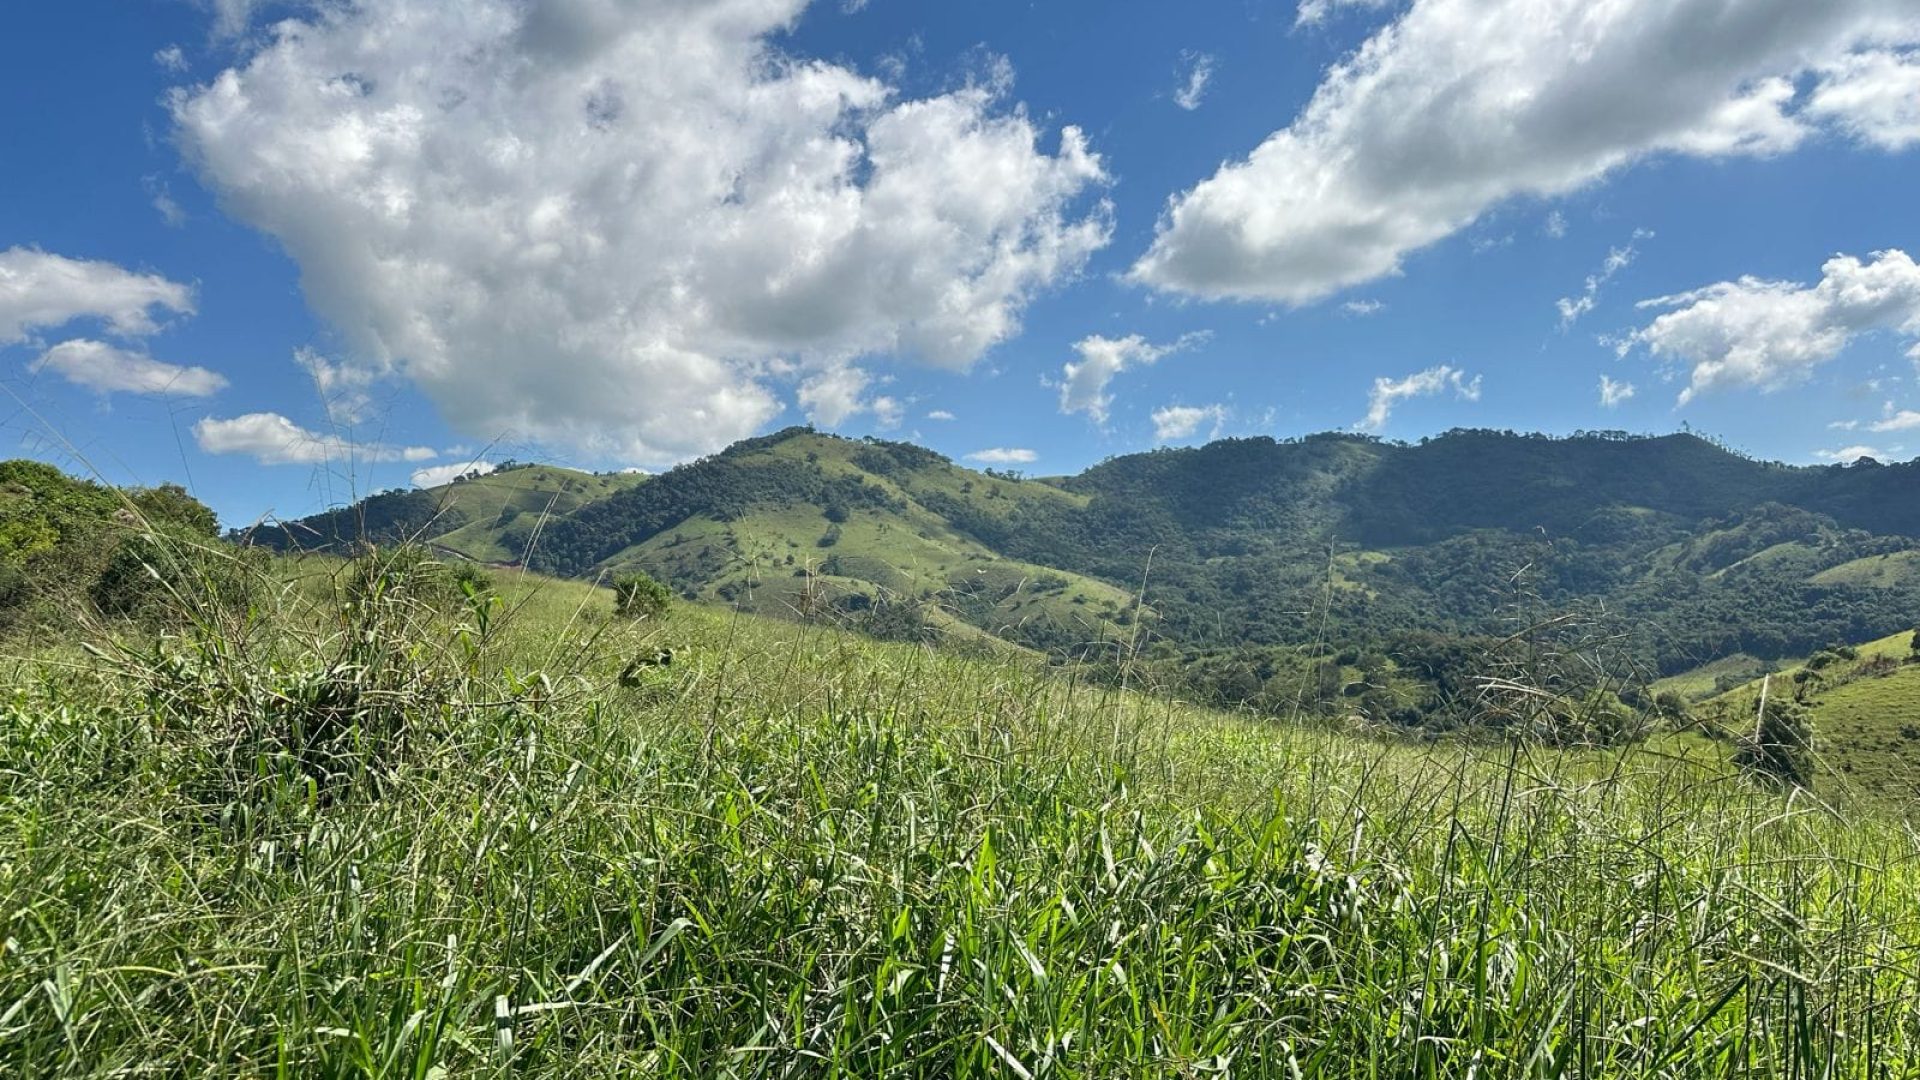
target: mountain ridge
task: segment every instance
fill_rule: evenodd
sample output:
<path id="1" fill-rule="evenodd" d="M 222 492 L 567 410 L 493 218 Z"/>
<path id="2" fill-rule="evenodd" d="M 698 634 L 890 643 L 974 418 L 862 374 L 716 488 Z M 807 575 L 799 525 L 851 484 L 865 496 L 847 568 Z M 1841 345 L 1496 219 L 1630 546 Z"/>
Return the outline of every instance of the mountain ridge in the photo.
<path id="1" fill-rule="evenodd" d="M 647 479 L 551 475 L 573 498 L 490 525 L 459 509 L 502 481 L 498 473 L 400 497 L 407 510 L 367 529 L 369 504 L 248 537 L 274 547 L 316 547 L 413 533 L 467 556 L 580 578 L 643 569 L 687 595 L 773 611 L 915 611 L 1027 647 L 1067 650 L 1132 638 L 1133 615 L 1149 615 L 1155 638 L 1187 651 L 1305 645 L 1326 636 L 1378 644 L 1413 631 L 1461 636 L 1496 634 L 1516 601 L 1625 618 L 1639 660 L 1668 673 L 1740 651 L 1768 658 L 1802 655 L 1831 641 L 1870 640 L 1905 628 L 1920 604 L 1920 462 L 1801 466 L 1752 460 L 1691 433 L 1639 437 L 1612 432 L 1555 437 L 1463 428 L 1409 444 L 1349 433 L 1231 439 L 1110 458 L 1074 476 L 1035 478 L 967 467 L 913 443 L 843 438 L 802 427 L 771 433 Z M 456 529 L 440 529 L 434 510 L 463 515 Z"/>

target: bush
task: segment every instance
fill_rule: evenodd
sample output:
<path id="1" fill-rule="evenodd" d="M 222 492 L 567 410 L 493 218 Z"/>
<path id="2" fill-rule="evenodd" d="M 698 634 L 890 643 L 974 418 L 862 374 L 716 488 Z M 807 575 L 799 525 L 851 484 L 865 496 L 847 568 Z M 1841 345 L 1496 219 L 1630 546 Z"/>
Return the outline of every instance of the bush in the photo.
<path id="1" fill-rule="evenodd" d="M 1743 738 L 1734 756 L 1736 763 L 1753 775 L 1775 782 L 1796 787 L 1809 788 L 1813 786 L 1812 748 L 1814 735 L 1811 718 L 1804 708 L 1792 702 L 1772 699 L 1761 714 L 1755 732 Z"/>
<path id="2" fill-rule="evenodd" d="M 345 585 L 345 599 L 350 606 L 361 607 L 383 602 L 406 603 L 443 611 L 490 594 L 494 584 L 490 574 L 478 564 L 462 560 L 450 563 L 439 561 L 427 547 L 414 543 L 405 543 L 370 550 L 352 562 Z"/>
<path id="3" fill-rule="evenodd" d="M 666 614 L 672 604 L 672 594 L 666 586 L 644 572 L 636 571 L 617 578 L 614 582 L 616 613 L 629 618 L 660 618 Z"/>
<path id="4" fill-rule="evenodd" d="M 129 535 L 119 542 L 87 590 L 88 599 L 101 615 L 152 623 L 182 623 L 196 616 L 244 611 L 254 597 L 257 576 L 251 565 L 256 559 L 237 549 L 216 549 L 211 541 L 176 530 Z"/>

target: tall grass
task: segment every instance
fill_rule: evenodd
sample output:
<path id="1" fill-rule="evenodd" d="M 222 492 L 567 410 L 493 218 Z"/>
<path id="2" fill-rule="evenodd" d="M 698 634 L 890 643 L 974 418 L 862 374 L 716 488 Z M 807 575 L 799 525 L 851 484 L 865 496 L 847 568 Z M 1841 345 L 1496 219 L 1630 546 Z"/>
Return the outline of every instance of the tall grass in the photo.
<path id="1" fill-rule="evenodd" d="M 1920 841 L 1890 821 L 1854 820 L 1692 764 L 1641 753 L 1407 746 L 1221 716 L 1047 672 L 1020 659 L 980 660 L 692 607 L 643 623 L 613 618 L 610 592 L 528 579 L 433 600 L 365 565 L 289 563 L 249 614 L 70 657 L 14 661 L 0 729 L 0 1068 L 18 1076 L 663 1076 L 1896 1077 L 1920 1074 Z M 633 688 L 617 682 L 631 657 L 668 646 L 673 660 Z"/>

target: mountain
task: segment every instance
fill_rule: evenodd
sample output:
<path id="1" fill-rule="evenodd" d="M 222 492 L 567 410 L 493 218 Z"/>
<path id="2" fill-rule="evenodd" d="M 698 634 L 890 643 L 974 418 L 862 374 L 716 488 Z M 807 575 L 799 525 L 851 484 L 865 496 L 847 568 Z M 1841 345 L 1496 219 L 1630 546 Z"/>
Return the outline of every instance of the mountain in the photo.
<path id="1" fill-rule="evenodd" d="M 1330 642 L 1404 651 L 1409 635 L 1449 638 L 1506 635 L 1521 612 L 1579 611 L 1608 625 L 1627 658 L 1664 674 L 1741 652 L 1764 660 L 1806 655 L 1829 642 L 1869 640 L 1910 628 L 1920 609 L 1920 464 L 1799 467 L 1751 460 L 1689 433 L 1650 438 L 1601 433 L 1562 438 L 1468 429 L 1405 445 L 1349 434 L 1237 439 L 1113 458 L 1073 477 L 1038 479 L 964 468 L 934 452 L 904 443 L 846 439 L 794 427 L 647 479 L 520 467 L 422 492 L 392 494 L 316 519 L 250 533 L 254 543 L 325 548 L 365 534 L 377 540 L 412 533 L 464 556 L 581 578 L 642 568 L 685 594 L 783 614 L 831 609 L 900 633 L 939 630 L 1058 651 L 1137 638 L 1136 614 L 1149 622 L 1161 655 L 1195 656 Z"/>

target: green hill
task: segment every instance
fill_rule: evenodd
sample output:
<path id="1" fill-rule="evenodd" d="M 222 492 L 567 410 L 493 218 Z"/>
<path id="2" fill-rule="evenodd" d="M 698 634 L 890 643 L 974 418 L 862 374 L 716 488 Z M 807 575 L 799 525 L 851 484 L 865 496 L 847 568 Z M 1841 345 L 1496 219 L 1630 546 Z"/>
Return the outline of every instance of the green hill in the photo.
<path id="1" fill-rule="evenodd" d="M 1771 707 L 1784 705 L 1804 711 L 1814 734 L 1813 758 L 1819 773 L 1814 787 L 1836 798 L 1858 796 L 1908 810 L 1920 801 L 1920 651 L 1910 630 L 1862 644 L 1820 650 L 1806 660 L 1725 689 L 1702 699 L 1695 712 L 1730 733 L 1747 731 L 1757 715 L 1764 681 Z"/>
<path id="2" fill-rule="evenodd" d="M 1613 636 L 1639 682 L 1742 654 L 1775 665 L 1835 641 L 1869 640 L 1906 627 L 1919 606 L 1920 464 L 1808 468 L 1752 461 L 1689 434 L 1637 439 L 1610 433 L 1561 438 L 1462 430 L 1407 446 L 1349 434 L 1231 440 L 1114 458 L 1073 477 L 1038 479 L 966 469 L 933 452 L 903 443 L 844 439 L 797 428 L 752 440 L 645 481 L 521 469 L 426 492 L 393 495 L 253 537 L 276 548 L 353 539 L 412 531 L 461 555 L 580 578 L 641 568 L 686 596 L 724 601 L 748 610 L 810 616 L 825 610 L 877 632 L 910 637 L 948 629 L 1062 655 L 1148 643 L 1146 658 L 1201 673 L 1194 694 L 1229 701 L 1254 679 L 1264 685 L 1308 649 L 1358 648 L 1348 674 L 1427 664 L 1435 637 L 1497 642 L 1530 612 L 1573 613 Z M 1232 664 L 1198 664 L 1225 651 L 1242 654 Z"/>

